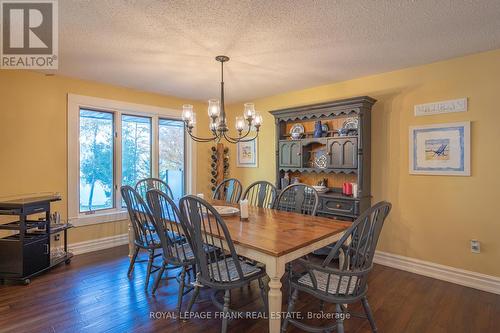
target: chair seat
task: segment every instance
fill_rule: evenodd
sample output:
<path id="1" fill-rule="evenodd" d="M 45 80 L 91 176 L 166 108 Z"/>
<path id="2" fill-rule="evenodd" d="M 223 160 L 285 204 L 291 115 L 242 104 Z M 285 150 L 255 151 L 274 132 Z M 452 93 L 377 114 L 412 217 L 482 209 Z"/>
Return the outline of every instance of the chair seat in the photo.
<path id="1" fill-rule="evenodd" d="M 213 272 L 212 276 L 216 281 L 223 282 L 235 281 L 239 280 L 239 276 L 237 271 L 236 266 L 232 258 L 225 258 L 227 259 L 213 263 L 209 265 L 209 271 Z M 262 269 L 256 266 L 250 264 L 241 259 L 239 261 L 243 275 L 244 277 L 248 277 L 257 273 L 261 273 Z M 219 270 L 221 275 L 219 278 Z M 227 273 L 229 270 L 229 278 Z M 225 267 L 227 262 L 227 268 Z"/>
<path id="2" fill-rule="evenodd" d="M 192 250 L 189 244 L 187 243 L 182 243 L 184 244 L 179 244 L 174 247 L 176 248 L 172 248 L 172 253 L 176 256 L 178 252 L 179 258 L 182 261 L 187 261 L 192 260 L 195 258 Z"/>
<path id="3" fill-rule="evenodd" d="M 176 243 L 180 243 L 184 241 L 185 239 L 185 237 L 184 236 L 177 233 L 173 231 L 167 230 L 166 233 L 169 238 L 170 239 L 174 242 Z"/>
<path id="4" fill-rule="evenodd" d="M 333 294 L 342 294 L 344 295 L 353 294 L 355 288 L 357 284 L 358 277 L 354 276 L 353 277 L 345 276 L 340 279 L 338 275 L 330 274 L 316 270 L 312 270 L 317 283 L 317 289 L 321 291 L 326 292 L 328 281 L 330 279 L 328 287 L 328 293 Z M 296 281 L 300 284 L 305 285 L 314 289 L 315 288 L 310 276 L 309 273 L 306 273 Z M 340 280 L 340 287 L 338 286 L 339 282 L 339 278 Z"/>

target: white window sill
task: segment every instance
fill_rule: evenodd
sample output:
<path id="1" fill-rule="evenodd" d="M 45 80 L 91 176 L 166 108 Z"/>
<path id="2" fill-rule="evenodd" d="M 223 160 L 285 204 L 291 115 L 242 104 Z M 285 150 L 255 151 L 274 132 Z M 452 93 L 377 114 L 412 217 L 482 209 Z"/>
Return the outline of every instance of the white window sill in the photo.
<path id="1" fill-rule="evenodd" d="M 69 223 L 73 224 L 76 227 L 92 225 L 118 221 L 127 220 L 128 218 L 128 214 L 126 210 L 117 210 L 113 211 L 110 211 L 97 213 L 88 215 L 81 214 L 77 217 L 69 218 Z"/>

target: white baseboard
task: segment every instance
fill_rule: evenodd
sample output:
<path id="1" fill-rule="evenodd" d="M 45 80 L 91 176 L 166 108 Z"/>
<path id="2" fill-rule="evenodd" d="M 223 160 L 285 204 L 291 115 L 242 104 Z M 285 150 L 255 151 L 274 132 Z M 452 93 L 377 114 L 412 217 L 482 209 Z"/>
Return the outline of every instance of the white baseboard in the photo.
<path id="1" fill-rule="evenodd" d="M 126 244 L 128 244 L 129 240 L 128 233 L 119 235 L 107 237 L 81 242 L 70 244 L 68 245 L 69 251 L 76 255 L 106 249 Z"/>
<path id="2" fill-rule="evenodd" d="M 497 294 L 500 294 L 500 278 L 488 275 L 465 270 L 412 258 L 388 253 L 380 251 L 376 251 L 374 258 L 375 263 L 410 272 L 434 278 L 445 281 L 472 288 Z"/>

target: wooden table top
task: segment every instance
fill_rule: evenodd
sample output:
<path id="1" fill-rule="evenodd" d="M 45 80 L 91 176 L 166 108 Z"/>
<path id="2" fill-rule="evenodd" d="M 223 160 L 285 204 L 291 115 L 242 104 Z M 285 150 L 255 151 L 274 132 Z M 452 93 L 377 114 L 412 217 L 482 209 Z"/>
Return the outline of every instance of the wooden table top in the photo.
<path id="1" fill-rule="evenodd" d="M 278 257 L 344 231 L 351 225 L 351 222 L 342 221 L 324 217 L 311 216 L 265 208 L 249 207 L 249 221 L 241 221 L 239 215 L 223 217 L 234 243 L 263 252 L 270 255 Z M 214 205 L 223 205 L 230 206 L 226 202 L 220 201 L 209 201 Z"/>

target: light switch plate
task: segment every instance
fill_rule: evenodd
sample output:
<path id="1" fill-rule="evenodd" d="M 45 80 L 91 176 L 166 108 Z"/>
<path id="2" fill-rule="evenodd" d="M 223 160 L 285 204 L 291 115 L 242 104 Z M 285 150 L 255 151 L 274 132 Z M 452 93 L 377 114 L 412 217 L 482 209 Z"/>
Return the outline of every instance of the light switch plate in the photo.
<path id="1" fill-rule="evenodd" d="M 472 239 L 470 242 L 470 248 L 472 253 L 480 253 L 480 242 L 478 240 Z"/>

